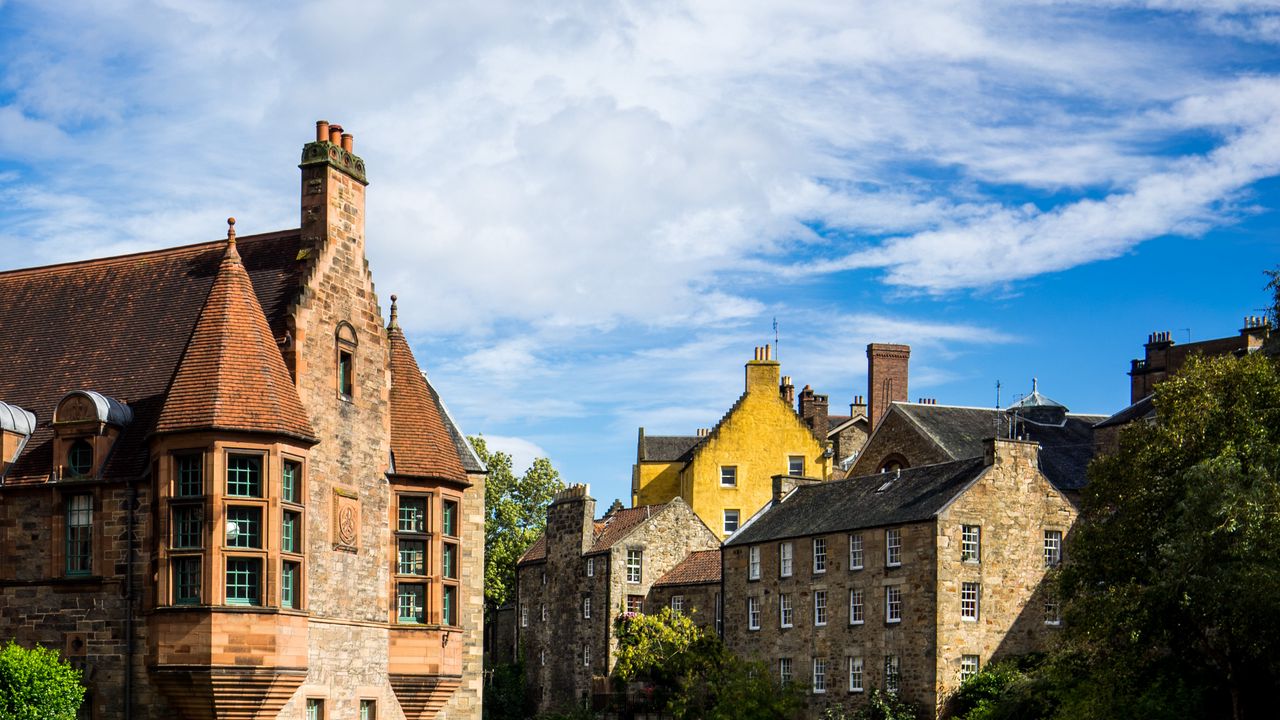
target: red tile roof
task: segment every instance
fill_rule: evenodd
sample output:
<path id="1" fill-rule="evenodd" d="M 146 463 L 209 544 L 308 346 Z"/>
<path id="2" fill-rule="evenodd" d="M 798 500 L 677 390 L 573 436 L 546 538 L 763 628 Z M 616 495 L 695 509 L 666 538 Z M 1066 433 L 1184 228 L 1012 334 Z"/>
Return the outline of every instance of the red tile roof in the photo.
<path id="1" fill-rule="evenodd" d="M 662 586 L 718 583 L 721 579 L 721 549 L 712 550 L 693 551 L 654 584 L 655 587 Z"/>
<path id="2" fill-rule="evenodd" d="M 154 430 L 158 433 L 166 433 L 215 429 L 259 432 L 315 440 L 315 434 L 242 262 L 232 235 L 166 398 Z"/>
<path id="3" fill-rule="evenodd" d="M 546 557 L 546 536 L 544 532 L 529 546 L 519 560 L 517 564 L 522 564 L 528 562 L 544 561 Z"/>
<path id="4" fill-rule="evenodd" d="M 392 317 L 388 332 L 390 347 L 391 378 L 390 397 L 391 430 L 390 441 L 396 475 L 438 478 L 467 483 L 467 478 L 457 449 L 441 416 L 438 398 L 424 377 L 396 320 L 395 300 L 393 296 Z"/>
<path id="5" fill-rule="evenodd" d="M 66 392 L 76 389 L 94 390 L 128 403 L 135 418 L 119 439 L 105 469 L 109 477 L 139 476 L 147 468 L 148 448 L 146 437 L 152 431 L 170 385 L 212 285 L 226 247 L 223 240 L 111 258 L 0 272 L 0 333 L 5 349 L 5 370 L 0 375 L 0 400 L 35 412 L 39 426 L 5 482 L 44 481 L 51 471 L 51 418 L 57 402 Z M 296 230 L 239 238 L 238 249 L 272 333 L 279 338 L 287 331 L 287 309 L 297 296 L 304 262 L 299 261 L 300 237 Z"/>
<path id="6" fill-rule="evenodd" d="M 665 509 L 666 505 L 647 505 L 615 511 L 593 523 L 593 542 L 586 554 L 605 551 L 624 538 L 641 523 Z M 544 533 L 537 538 L 521 557 L 517 564 L 546 560 L 546 542 Z"/>

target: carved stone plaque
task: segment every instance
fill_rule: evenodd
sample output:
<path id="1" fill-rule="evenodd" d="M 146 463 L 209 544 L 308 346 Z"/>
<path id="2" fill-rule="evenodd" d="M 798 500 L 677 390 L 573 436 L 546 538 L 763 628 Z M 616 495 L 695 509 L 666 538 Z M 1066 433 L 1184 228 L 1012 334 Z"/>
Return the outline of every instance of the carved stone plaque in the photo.
<path id="1" fill-rule="evenodd" d="M 360 525 L 361 521 L 361 511 L 359 499 L 348 493 L 335 489 L 332 522 L 333 549 L 354 552 L 358 550 Z"/>

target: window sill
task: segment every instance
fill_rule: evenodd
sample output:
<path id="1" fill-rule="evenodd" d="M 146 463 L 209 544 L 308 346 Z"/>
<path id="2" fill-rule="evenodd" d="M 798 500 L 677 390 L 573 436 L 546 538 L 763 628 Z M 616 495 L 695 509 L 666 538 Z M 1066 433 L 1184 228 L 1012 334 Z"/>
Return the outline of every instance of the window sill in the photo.
<path id="1" fill-rule="evenodd" d="M 865 624 L 865 621 L 860 620 L 858 621 L 852 621 L 848 624 L 852 627 L 855 626 L 861 626 Z"/>
<path id="2" fill-rule="evenodd" d="M 896 625 L 901 623 L 901 619 L 887 619 L 886 621 L 886 625 Z"/>

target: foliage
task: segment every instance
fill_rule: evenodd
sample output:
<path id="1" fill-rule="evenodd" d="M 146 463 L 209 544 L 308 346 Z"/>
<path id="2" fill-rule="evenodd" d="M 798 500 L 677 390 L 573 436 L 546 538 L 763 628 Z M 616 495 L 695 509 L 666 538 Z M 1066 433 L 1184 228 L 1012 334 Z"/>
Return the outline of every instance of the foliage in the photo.
<path id="1" fill-rule="evenodd" d="M 1273 330 L 1264 344 L 1264 350 L 1272 355 L 1280 355 L 1280 265 L 1276 269 L 1263 272 L 1269 278 L 1265 288 L 1270 294 L 1269 303 L 1265 310 L 1265 316 Z"/>
<path id="2" fill-rule="evenodd" d="M 487 608 L 501 607 L 511 599 L 515 584 L 515 566 L 521 556 L 545 528 L 546 509 L 554 495 L 564 487 L 558 472 L 546 458 L 538 458 L 518 479 L 513 473 L 511 455 L 498 451 L 489 451 L 482 436 L 471 436 L 469 440 L 488 470 L 485 488 L 485 595 Z"/>
<path id="3" fill-rule="evenodd" d="M 1042 671 L 1044 656 L 1039 654 L 1010 658 L 992 663 L 964 682 L 948 701 L 949 716 L 965 720 L 1005 720 L 1050 717 L 1057 701 L 1047 673 Z"/>
<path id="4" fill-rule="evenodd" d="M 1119 452 L 1093 462 L 1079 521 L 1068 545 L 1068 561 L 1061 574 L 1066 642 L 1047 671 L 1062 682 L 1058 716 L 1095 718 L 1219 716 L 1246 717 L 1267 714 L 1269 700 L 1280 688 L 1280 582 L 1280 374 L 1271 360 L 1260 355 L 1191 360 L 1179 374 L 1156 387 L 1157 424 L 1136 423 L 1122 432 Z"/>
<path id="5" fill-rule="evenodd" d="M 855 710 L 851 711 L 840 703 L 828 705 L 820 716 L 821 720 L 918 720 L 921 716 L 917 708 L 904 700 L 895 693 L 872 687 L 863 703 Z"/>
<path id="6" fill-rule="evenodd" d="M 747 662 L 729 652 L 714 632 L 697 628 L 689 616 L 665 609 L 655 614 L 624 613 L 617 621 L 618 650 L 614 673 L 618 684 L 641 681 L 653 684 L 656 704 L 675 719 L 730 720 L 747 717 L 763 720 L 792 718 L 801 706 L 795 686 L 780 686 L 762 664 Z"/>
<path id="7" fill-rule="evenodd" d="M 492 668 L 492 678 L 484 690 L 482 714 L 483 720 L 521 720 L 527 717 L 525 677 L 523 662 L 498 665 Z"/>
<path id="8" fill-rule="evenodd" d="M 80 672 L 61 660 L 56 652 L 39 646 L 28 650 L 11 640 L 0 652 L 0 720 L 25 720 L 29 718 L 40 718 L 50 720 L 74 720 L 84 694 Z"/>

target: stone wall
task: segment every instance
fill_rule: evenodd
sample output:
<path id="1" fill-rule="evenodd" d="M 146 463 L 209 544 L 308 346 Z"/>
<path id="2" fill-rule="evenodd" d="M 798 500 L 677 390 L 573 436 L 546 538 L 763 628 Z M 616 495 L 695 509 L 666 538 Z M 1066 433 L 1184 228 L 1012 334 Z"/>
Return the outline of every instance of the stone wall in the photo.
<path id="1" fill-rule="evenodd" d="M 460 592 L 459 623 L 462 628 L 462 684 L 439 714 L 441 720 L 448 718 L 469 718 L 477 720 L 481 717 L 483 699 L 484 639 L 484 572 L 485 474 L 471 472 L 467 477 L 473 486 L 464 492 L 460 512 Z"/>
<path id="2" fill-rule="evenodd" d="M 682 613 L 690 616 L 696 626 L 717 634 L 719 630 L 716 618 L 720 592 L 720 583 L 714 582 L 679 585 L 664 585 L 651 588 L 646 603 L 646 612 L 657 612 L 663 608 L 673 608 L 672 599 L 677 596 L 681 597 Z"/>
<path id="3" fill-rule="evenodd" d="M 953 460 L 939 449 L 936 442 L 922 433 L 915 424 L 899 412 L 889 411 L 871 437 L 849 472 L 849 478 L 879 473 L 885 462 L 892 458 L 905 462 L 904 467 L 916 467 Z"/>

